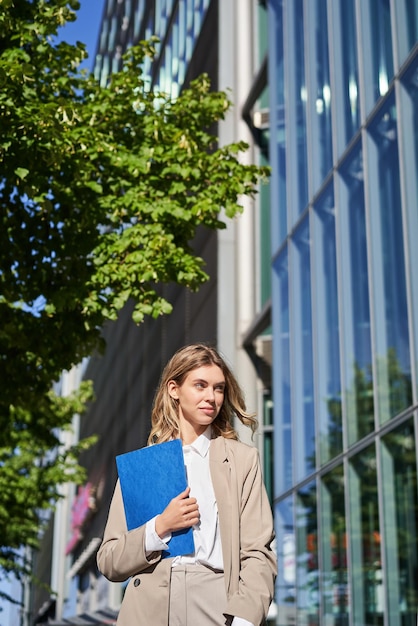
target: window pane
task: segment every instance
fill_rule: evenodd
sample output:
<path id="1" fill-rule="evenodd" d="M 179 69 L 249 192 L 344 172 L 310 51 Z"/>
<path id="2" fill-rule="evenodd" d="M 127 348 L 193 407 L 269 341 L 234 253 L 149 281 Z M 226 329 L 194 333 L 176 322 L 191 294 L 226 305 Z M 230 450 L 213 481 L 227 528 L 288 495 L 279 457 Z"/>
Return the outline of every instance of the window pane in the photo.
<path id="1" fill-rule="evenodd" d="M 371 34 L 373 45 L 373 68 L 375 95 L 376 100 L 388 91 L 388 86 L 393 77 L 393 66 L 392 43 L 390 9 L 390 0 L 369 0 L 369 4 L 371 11 Z"/>
<path id="2" fill-rule="evenodd" d="M 360 23 L 362 30 L 364 45 L 365 87 L 366 113 L 370 112 L 377 100 L 388 92 L 388 88 L 393 76 L 393 60 L 390 10 L 390 0 L 369 0 L 359 4 L 360 10 Z"/>
<path id="3" fill-rule="evenodd" d="M 396 0 L 395 4 L 395 8 L 397 16 L 398 28 L 398 33 L 402 34 L 398 38 L 398 47 L 400 59 L 399 58 L 400 66 L 404 62 L 409 53 L 415 45 L 418 40 L 418 5 L 416 1 L 412 0 Z"/>
<path id="4" fill-rule="evenodd" d="M 295 459 L 296 480 L 301 480 L 315 469 L 315 433 L 313 387 L 312 321 L 311 300 L 310 238 L 308 218 L 305 218 L 302 224 L 294 235 L 292 253 L 292 304 L 291 317 L 292 323 L 291 330 L 293 339 L 292 344 L 292 410 L 294 417 L 295 447 L 296 452 Z"/>
<path id="5" fill-rule="evenodd" d="M 311 119 L 311 125 L 310 129 L 312 148 L 315 157 L 310 163 L 313 175 L 313 189 L 310 194 L 315 193 L 332 167 L 331 114 L 331 97 L 329 57 L 327 8 L 327 0 L 316 0 L 307 3 L 308 42 L 309 48 L 308 62 L 309 80 L 309 96 Z"/>
<path id="6" fill-rule="evenodd" d="M 274 265 L 273 288 L 274 307 L 273 330 L 274 341 L 278 344 L 274 352 L 275 358 L 273 369 L 274 382 L 273 386 L 274 392 L 274 409 L 275 415 L 274 444 L 276 456 L 274 465 L 275 471 L 275 492 L 278 496 L 292 486 L 292 441 L 290 395 L 289 333 L 289 293 L 288 258 L 287 249 L 279 257 Z"/>
<path id="7" fill-rule="evenodd" d="M 418 119 L 417 115 L 418 105 L 418 56 L 416 55 L 411 66 L 402 78 L 400 92 L 399 90 L 402 130 L 402 160 L 403 166 L 401 171 L 403 176 L 402 184 L 404 188 L 406 224 L 405 230 L 408 243 L 408 271 L 412 321 L 414 332 L 414 357 L 416 376 L 414 383 L 416 391 L 415 397 L 418 397 L 418 267 L 418 213 L 417 209 L 418 205 Z"/>
<path id="8" fill-rule="evenodd" d="M 342 297 L 342 318 L 344 327 L 340 336 L 344 346 L 344 381 L 346 401 L 348 445 L 359 440 L 374 429 L 374 415 L 370 320 L 368 266 L 366 240 L 363 157 L 361 146 L 357 144 L 341 169 L 341 175 L 339 187 L 340 220 L 339 235 L 341 253 Z"/>
<path id="9" fill-rule="evenodd" d="M 296 589 L 296 566 L 295 543 L 295 535 L 293 517 L 293 495 L 289 497 L 277 504 L 275 512 L 277 543 L 278 575 L 276 581 L 276 602 L 278 606 L 277 626 L 288 626 L 296 623 L 296 607 L 295 603 Z"/>
<path id="10" fill-rule="evenodd" d="M 387 565 L 388 623 L 392 626 L 416 626 L 418 607 L 418 588 L 417 583 L 418 561 L 418 533 L 417 460 L 413 423 L 411 419 L 407 424 L 387 435 L 383 439 L 382 453 L 383 493 L 385 528 L 386 561 Z"/>
<path id="11" fill-rule="evenodd" d="M 271 108 L 270 113 L 270 163 L 272 168 L 271 195 L 273 208 L 271 217 L 273 246 L 276 250 L 287 235 L 287 226 L 286 155 L 285 112 L 284 94 L 285 96 L 284 79 L 283 38 L 283 7 L 281 2 L 273 4 L 269 2 L 269 41 L 271 46 L 269 55 L 272 62 L 268 63 Z"/>
<path id="12" fill-rule="evenodd" d="M 375 446 L 373 445 L 354 457 L 350 464 L 350 509 L 352 578 L 354 623 L 371 626 L 384 625 L 384 597 L 381 555 L 381 537 L 380 533 Z"/>
<path id="13" fill-rule="evenodd" d="M 341 392 L 337 282 L 334 192 L 331 184 L 314 206 L 314 266 L 315 284 L 314 303 L 316 326 L 317 347 L 315 351 L 316 365 L 318 420 L 319 428 L 319 447 L 321 464 L 339 454 L 342 450 Z"/>
<path id="14" fill-rule="evenodd" d="M 322 516 L 321 533 L 322 557 L 323 564 L 322 573 L 323 623 L 329 626 L 348 626 L 349 621 L 348 608 L 350 593 L 347 571 L 346 538 L 346 529 L 344 495 L 344 474 L 342 466 L 338 466 L 323 477 L 321 492 L 321 512 Z"/>
<path id="15" fill-rule="evenodd" d="M 306 84 L 304 54 L 304 23 L 303 0 L 295 0 L 291 5 L 294 12 L 294 17 L 293 17 L 295 29 L 294 35 L 295 47 L 295 73 L 292 77 L 292 81 L 295 80 L 296 94 L 297 128 L 297 159 L 298 181 L 298 208 L 300 213 L 305 209 L 308 199 L 307 170 L 306 118 Z"/>
<path id="16" fill-rule="evenodd" d="M 308 200 L 306 113 L 307 87 L 305 73 L 305 49 L 303 0 L 295 0 L 288 4 L 288 28 L 291 35 L 287 41 L 288 45 L 288 57 L 285 62 L 289 72 L 286 78 L 286 122 L 288 126 L 289 136 L 287 173 L 293 182 L 290 201 L 292 214 L 292 224 L 296 222 L 299 216 L 307 206 Z"/>
<path id="17" fill-rule="evenodd" d="M 336 91 L 334 101 L 338 122 L 336 127 L 338 142 L 338 154 L 344 149 L 360 126 L 359 78 L 358 73 L 358 61 L 356 37 L 354 0 L 338 0 L 330 4 L 331 14 L 333 18 L 331 31 L 333 38 L 333 59 L 335 66 L 334 82 Z"/>
<path id="18" fill-rule="evenodd" d="M 296 520 L 297 532 L 297 554 L 296 558 L 297 574 L 297 618 L 296 623 L 300 626 L 312 626 L 319 623 L 319 577 L 317 543 L 317 508 L 316 485 L 314 481 L 299 491 L 297 495 Z"/>
<path id="19" fill-rule="evenodd" d="M 401 203 L 396 113 L 393 93 L 370 126 L 369 157 L 370 186 L 369 190 L 370 204 L 370 222 L 375 312 L 375 345 L 379 398 L 379 420 L 383 422 L 404 410 L 412 403 L 410 358 L 403 230 Z"/>

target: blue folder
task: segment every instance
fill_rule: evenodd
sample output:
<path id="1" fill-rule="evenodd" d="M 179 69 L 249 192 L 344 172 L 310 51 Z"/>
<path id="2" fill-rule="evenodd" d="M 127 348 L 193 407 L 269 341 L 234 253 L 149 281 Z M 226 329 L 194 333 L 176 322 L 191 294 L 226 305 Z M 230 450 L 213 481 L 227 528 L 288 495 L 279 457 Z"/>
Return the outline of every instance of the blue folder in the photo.
<path id="1" fill-rule="evenodd" d="M 187 488 L 187 481 L 181 439 L 176 439 L 171 441 L 146 447 L 117 456 L 116 461 L 120 482 L 128 531 L 138 527 L 163 511 L 171 500 Z M 168 544 L 170 549 L 161 551 L 164 558 L 195 553 L 192 528 L 182 530 L 173 532 L 172 537 Z"/>

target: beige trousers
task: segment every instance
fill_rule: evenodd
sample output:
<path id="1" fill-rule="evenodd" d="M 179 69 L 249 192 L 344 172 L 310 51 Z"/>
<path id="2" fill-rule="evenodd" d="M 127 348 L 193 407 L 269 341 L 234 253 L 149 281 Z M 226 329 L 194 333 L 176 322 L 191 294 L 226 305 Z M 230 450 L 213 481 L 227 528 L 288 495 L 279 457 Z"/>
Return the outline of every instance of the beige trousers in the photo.
<path id="1" fill-rule="evenodd" d="M 169 626 L 224 626 L 229 623 L 223 614 L 226 604 L 226 596 L 223 572 L 216 572 L 200 564 L 188 564 L 174 566 L 171 573 L 169 619 Z"/>

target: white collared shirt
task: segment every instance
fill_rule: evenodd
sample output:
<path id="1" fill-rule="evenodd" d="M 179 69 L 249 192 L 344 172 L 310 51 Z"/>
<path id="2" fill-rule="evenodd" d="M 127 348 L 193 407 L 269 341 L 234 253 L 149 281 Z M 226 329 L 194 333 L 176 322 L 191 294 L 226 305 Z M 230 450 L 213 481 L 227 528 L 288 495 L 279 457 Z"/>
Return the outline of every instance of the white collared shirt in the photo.
<path id="1" fill-rule="evenodd" d="M 186 563 L 199 563 L 220 571 L 224 570 L 217 506 L 209 466 L 209 452 L 212 429 L 209 425 L 204 433 L 197 438 L 192 444 L 183 446 L 183 451 L 188 483 L 190 487 L 190 496 L 196 498 L 199 508 L 200 520 L 198 524 L 193 527 L 193 535 L 196 552 L 192 555 L 180 556 L 173 558 L 172 567 Z M 155 531 L 155 517 L 146 524 L 145 546 L 147 554 L 169 548 L 168 544 L 171 538 L 171 534 L 165 535 L 162 540 Z M 247 620 L 235 616 L 231 626 L 253 626 Z"/>
<path id="2" fill-rule="evenodd" d="M 198 563 L 207 565 L 214 569 L 223 571 L 224 567 L 223 562 L 222 547 L 218 517 L 218 510 L 210 473 L 209 460 L 209 451 L 211 436 L 211 427 L 209 426 L 204 433 L 197 438 L 192 444 L 183 446 L 183 451 L 188 483 L 190 487 L 190 496 L 196 498 L 199 508 L 200 519 L 198 524 L 193 527 L 193 535 L 195 547 L 195 554 L 191 556 L 181 556 L 173 560 L 173 567 L 178 563 Z"/>
<path id="3" fill-rule="evenodd" d="M 195 547 L 194 555 L 179 556 L 174 558 L 172 566 L 182 563 L 198 563 L 207 565 L 214 569 L 223 571 L 223 565 L 222 546 L 218 518 L 218 510 L 210 474 L 209 459 L 209 451 L 211 436 L 211 425 L 192 444 L 183 446 L 183 451 L 188 483 L 190 487 L 190 497 L 196 498 L 199 508 L 200 520 L 198 524 L 193 527 L 193 535 Z M 168 543 L 171 538 L 171 534 L 166 535 L 162 540 L 155 531 L 155 518 L 147 523 L 146 536 L 145 540 L 147 553 L 154 551 L 168 549 Z"/>

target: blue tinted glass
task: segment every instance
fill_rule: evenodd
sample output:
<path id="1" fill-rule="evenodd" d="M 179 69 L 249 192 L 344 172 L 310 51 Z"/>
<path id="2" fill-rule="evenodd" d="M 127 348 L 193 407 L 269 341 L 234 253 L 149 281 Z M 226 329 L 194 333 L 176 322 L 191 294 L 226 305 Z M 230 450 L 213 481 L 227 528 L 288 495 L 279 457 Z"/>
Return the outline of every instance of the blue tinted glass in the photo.
<path id="1" fill-rule="evenodd" d="M 359 11 L 358 18 L 362 41 L 361 49 L 362 55 L 362 64 L 364 69 L 363 82 L 365 111 L 366 117 L 373 108 L 378 100 L 388 92 L 389 84 L 393 77 L 392 35 L 390 13 L 390 0 L 366 0 L 358 4 Z"/>
<path id="2" fill-rule="evenodd" d="M 275 516 L 277 543 L 278 575 L 276 581 L 276 602 L 278 606 L 278 612 L 276 626 L 286 626 L 296 623 L 296 557 L 295 534 L 293 515 L 293 496 L 289 496 L 277 504 L 275 510 Z"/>
<path id="3" fill-rule="evenodd" d="M 285 250 L 277 260 L 274 267 L 273 291 L 274 307 L 273 329 L 275 345 L 275 361 L 273 370 L 274 378 L 274 406 L 275 416 L 274 445 L 276 457 L 275 462 L 275 491 L 278 495 L 292 486 L 292 442 L 290 392 L 289 337 L 289 287 L 287 250 Z"/>
<path id="4" fill-rule="evenodd" d="M 390 4 L 390 0 L 369 0 L 370 22 L 370 34 L 372 73 L 373 97 L 373 103 L 388 91 L 388 86 L 393 76 L 393 64 L 391 31 Z"/>
<path id="5" fill-rule="evenodd" d="M 317 498 L 315 482 L 311 482 L 297 493 L 296 516 L 296 533 L 297 537 L 296 554 L 297 606 L 297 618 L 296 623 L 302 625 L 319 624 L 320 593 L 319 588 L 319 570 L 317 544 Z"/>
<path id="6" fill-rule="evenodd" d="M 375 327 L 376 363 L 379 376 L 379 388 L 380 396 L 379 417 L 382 422 L 399 413 L 412 403 L 410 355 L 403 230 L 396 115 L 394 96 L 391 95 L 370 126 L 369 131 L 372 141 L 369 151 L 370 187 L 370 207 L 374 282 L 375 314 Z"/>
<path id="7" fill-rule="evenodd" d="M 383 530 L 385 534 L 384 544 L 387 568 L 386 575 L 387 585 L 386 591 L 388 608 L 387 623 L 404 626 L 415 626 L 418 612 L 418 588 L 417 584 L 418 560 L 418 492 L 417 469 L 416 436 L 412 419 L 382 438 L 382 474 L 384 518 L 385 522 Z"/>
<path id="8" fill-rule="evenodd" d="M 303 222 L 296 232 L 293 239 L 292 260 L 292 308 L 291 313 L 292 349 L 292 410 L 294 417 L 295 459 L 296 479 L 300 480 L 315 469 L 315 435 L 314 412 L 313 383 L 312 326 L 311 295 L 310 238 L 308 217 Z"/>
<path id="9" fill-rule="evenodd" d="M 134 24 L 134 28 L 133 35 L 136 42 L 139 38 L 140 33 L 140 29 L 143 17 L 143 11 L 144 10 L 139 7 L 135 7 Z"/>
<path id="10" fill-rule="evenodd" d="M 283 8 L 281 2 L 273 6 L 269 4 L 269 39 L 271 43 L 271 48 L 269 52 L 270 58 L 274 61 L 269 63 L 270 107 L 270 162 L 272 169 L 271 192 L 272 196 L 272 213 L 271 217 L 272 231 L 272 241 L 274 248 L 278 248 L 286 236 L 287 232 L 286 167 L 285 103 L 283 48 Z"/>
<path id="11" fill-rule="evenodd" d="M 173 13 L 173 2 L 166 3 L 165 11 L 160 10 L 158 17 L 159 27 L 164 31 L 160 37 L 163 44 L 159 43 L 155 46 L 158 52 L 161 47 L 160 58 L 156 57 L 152 64 L 159 64 L 160 70 L 156 82 L 161 90 L 175 98 L 178 94 L 186 71 L 186 66 L 192 56 L 193 50 L 201 29 L 208 7 L 208 2 L 188 0 L 175 5 Z M 155 8 L 151 2 L 151 11 L 148 19 L 149 25 L 153 24 L 153 17 Z M 156 31 L 149 26 L 145 34 L 147 39 Z M 164 58 L 164 64 L 160 60 Z"/>
<path id="12" fill-rule="evenodd" d="M 408 269 L 412 323 L 414 330 L 414 355 L 413 362 L 418 362 L 418 231 L 418 120 L 417 112 L 418 108 L 418 56 L 416 55 L 410 67 L 402 77 L 402 87 L 399 93 L 400 108 L 402 112 L 401 122 L 403 140 L 401 144 L 403 149 L 402 160 L 403 164 L 402 168 L 406 222 L 405 230 L 409 243 L 408 250 Z M 418 372 L 417 370 L 415 382 L 418 396 Z"/>
<path id="13" fill-rule="evenodd" d="M 347 144 L 359 127 L 360 123 L 359 84 L 358 77 L 358 61 L 353 0 L 339 0 L 340 14 L 341 42 L 342 64 L 341 71 L 343 83 L 343 99 L 345 136 L 345 144 Z"/>
<path id="14" fill-rule="evenodd" d="M 415 194 L 410 200 L 418 206 L 418 195 L 417 191 L 418 179 L 418 116 L 416 115 L 418 108 L 418 57 L 417 54 L 407 70 L 403 75 L 401 79 L 408 98 L 402 102 L 404 114 L 407 118 L 403 120 L 404 126 L 404 134 L 405 132 L 404 142 L 408 151 L 405 155 L 408 159 L 408 164 L 411 168 L 406 171 L 410 172 L 415 182 L 414 188 Z"/>
<path id="15" fill-rule="evenodd" d="M 319 445 L 321 464 L 342 452 L 341 390 L 337 282 L 335 220 L 335 212 L 333 188 L 330 184 L 314 206 L 314 273 L 315 287 L 314 304 L 316 325 L 317 347 L 315 359 L 316 363 L 318 420 L 319 424 Z"/>
<path id="16" fill-rule="evenodd" d="M 418 39 L 418 3 L 413 0 L 396 0 L 395 4 L 395 8 L 397 15 L 397 19 L 399 26 L 398 47 L 400 59 L 399 58 L 400 66 L 404 62 L 409 53 L 417 43 Z"/>
<path id="17" fill-rule="evenodd" d="M 354 618 L 353 623 L 358 624 L 383 625 L 384 621 L 384 595 L 381 552 L 381 540 L 380 529 L 375 446 L 373 445 L 355 456 L 351 460 L 349 471 L 350 499 L 350 525 L 351 575 L 353 591 L 352 597 Z"/>
<path id="18" fill-rule="evenodd" d="M 345 396 L 347 400 L 348 444 L 361 438 L 374 429 L 374 412 L 370 318 L 369 287 L 365 212 L 363 159 L 361 147 L 358 143 L 341 167 L 341 184 L 339 188 L 340 220 L 340 241 L 342 261 L 341 275 L 342 279 L 342 307 L 344 326 L 341 336 L 344 343 Z"/>
<path id="19" fill-rule="evenodd" d="M 293 48 L 294 62 L 289 69 L 291 83 L 293 84 L 295 101 L 296 127 L 294 130 L 295 136 L 296 152 L 294 157 L 297 161 L 292 163 L 292 167 L 297 173 L 297 181 L 294 195 L 298 205 L 294 207 L 298 215 L 306 208 L 308 200 L 307 169 L 307 148 L 306 125 L 306 107 L 307 91 L 305 73 L 305 52 L 304 21 L 303 0 L 294 0 L 288 7 L 293 13 L 293 24 L 294 28 L 293 39 Z"/>
<path id="20" fill-rule="evenodd" d="M 314 56 L 309 59 L 310 71 L 314 76 L 312 87 L 314 91 L 311 96 L 312 116 L 313 150 L 315 157 L 311 165 L 314 173 L 314 191 L 316 191 L 332 166 L 331 117 L 331 94 L 329 60 L 328 33 L 327 4 L 326 0 L 315 0 L 312 4 L 308 3 L 309 17 L 308 29 L 312 31 L 314 39 Z"/>
<path id="21" fill-rule="evenodd" d="M 322 481 L 321 498 L 321 525 L 322 565 L 321 569 L 322 581 L 323 623 L 335 626 L 349 626 L 349 602 L 351 597 L 347 567 L 347 542 L 344 491 L 344 468 L 340 465 L 324 476 Z"/>

